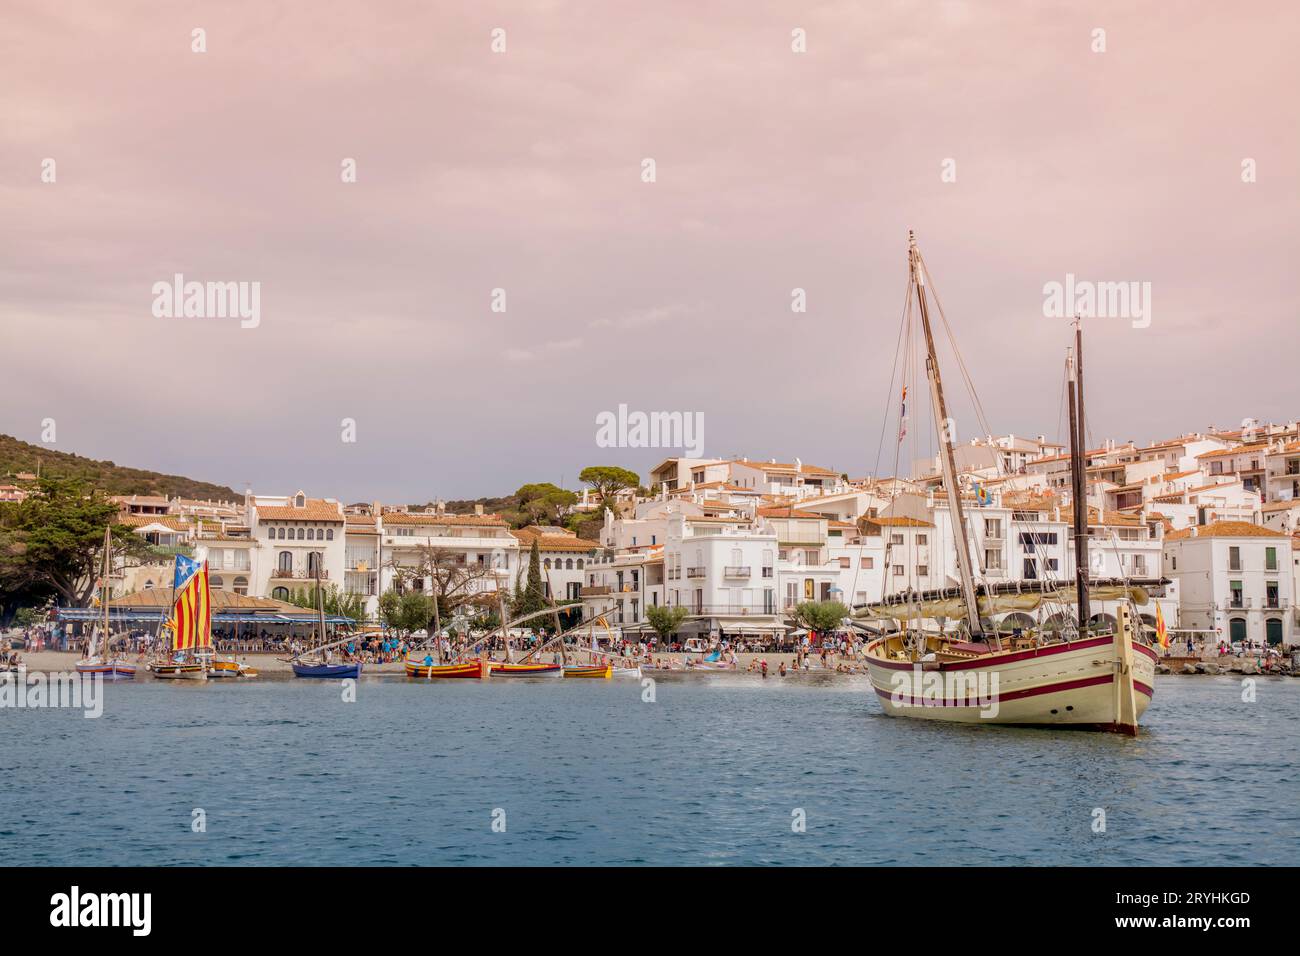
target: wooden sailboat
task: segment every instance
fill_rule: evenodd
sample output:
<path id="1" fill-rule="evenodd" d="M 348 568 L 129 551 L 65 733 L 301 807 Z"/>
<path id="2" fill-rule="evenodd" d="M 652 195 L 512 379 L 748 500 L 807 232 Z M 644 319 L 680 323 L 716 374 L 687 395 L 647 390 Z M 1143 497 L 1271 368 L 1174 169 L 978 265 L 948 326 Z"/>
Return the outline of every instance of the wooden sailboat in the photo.
<path id="1" fill-rule="evenodd" d="M 173 604 L 171 617 L 164 627 L 169 636 L 170 656 L 152 662 L 148 667 L 156 679 L 189 680 L 205 681 L 208 676 L 207 658 L 211 655 L 212 646 L 211 629 L 211 600 L 207 563 L 196 564 L 178 555 L 175 560 L 173 579 Z"/>
<path id="2" fill-rule="evenodd" d="M 946 613 L 958 608 L 966 633 L 927 632 L 918 627 L 871 641 L 865 650 L 870 679 L 886 714 L 952 722 L 1064 726 L 1102 729 L 1135 735 L 1141 716 L 1153 697 L 1156 652 L 1137 636 L 1136 616 L 1129 607 L 1133 590 L 1126 582 L 1110 582 L 1110 594 L 1122 594 L 1114 634 L 1095 635 L 1088 632 L 1090 601 L 1085 470 L 1086 461 L 1081 359 L 1082 337 L 1078 329 L 1069 369 L 1076 578 L 1073 590 L 1053 588 L 1056 599 L 1075 599 L 1080 626 L 1077 632 L 1029 633 L 1006 643 L 995 633 L 986 633 L 982 616 L 998 612 L 999 588 L 976 585 L 954 455 L 953 442 L 929 317 L 925 267 L 913 237 L 909 237 L 910 296 L 915 295 L 926 342 L 926 365 L 936 429 L 940 437 L 942 476 L 953 528 L 960 579 L 959 592 L 911 596 L 917 623 L 923 618 L 943 620 Z M 884 617 L 879 608 L 856 611 L 858 617 Z M 1027 600 L 1017 587 L 1016 600 Z M 942 605 L 944 614 L 926 604 Z"/>
<path id="3" fill-rule="evenodd" d="M 136 667 L 120 657 L 111 656 L 110 649 L 112 637 L 110 623 L 110 577 L 112 568 L 111 555 L 111 526 L 106 526 L 101 569 L 101 603 L 103 610 L 102 630 L 97 643 L 85 659 L 77 662 L 75 669 L 78 674 L 101 675 L 104 680 L 134 680 Z"/>
<path id="4" fill-rule="evenodd" d="M 498 592 L 499 613 L 501 620 L 501 629 L 507 658 L 505 662 L 489 661 L 489 676 L 513 678 L 557 678 L 563 675 L 562 664 L 537 661 L 514 661 L 510 640 L 503 594 L 499 587 Z M 558 613 L 555 617 L 558 627 Z"/>
<path id="5" fill-rule="evenodd" d="M 350 661 L 334 661 L 330 652 L 334 648 L 346 643 L 349 639 L 326 643 L 326 631 L 319 568 L 317 568 L 315 578 L 315 589 L 317 620 L 313 647 L 303 654 L 289 660 L 296 677 L 333 679 L 360 678 L 364 665 L 360 660 Z"/>

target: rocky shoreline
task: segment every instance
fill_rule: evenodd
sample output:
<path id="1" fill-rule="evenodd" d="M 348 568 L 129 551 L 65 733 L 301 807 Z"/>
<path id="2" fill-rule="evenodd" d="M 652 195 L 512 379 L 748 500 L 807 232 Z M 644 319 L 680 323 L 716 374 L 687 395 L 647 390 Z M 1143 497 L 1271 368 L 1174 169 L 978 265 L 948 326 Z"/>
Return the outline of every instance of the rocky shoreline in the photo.
<path id="1" fill-rule="evenodd" d="M 1246 658 L 1227 657 L 1210 661 L 1183 661 L 1172 664 L 1157 661 L 1156 674 L 1177 675 L 1219 675 L 1232 674 L 1293 677 L 1300 675 L 1290 659 L 1282 658 L 1269 665 L 1256 658 Z"/>

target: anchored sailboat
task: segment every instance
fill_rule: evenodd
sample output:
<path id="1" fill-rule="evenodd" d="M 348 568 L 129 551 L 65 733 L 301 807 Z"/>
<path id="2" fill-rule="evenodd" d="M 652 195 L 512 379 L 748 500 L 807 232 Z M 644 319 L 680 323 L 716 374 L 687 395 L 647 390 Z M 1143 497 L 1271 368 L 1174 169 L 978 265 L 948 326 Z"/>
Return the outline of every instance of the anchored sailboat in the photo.
<path id="1" fill-rule="evenodd" d="M 148 667 L 157 679 L 206 680 L 208 676 L 206 658 L 212 651 L 211 622 L 211 600 L 207 562 L 199 563 L 178 554 L 175 559 L 173 582 L 173 604 L 171 617 L 164 626 L 170 647 L 170 656 L 153 661 Z"/>
<path id="2" fill-rule="evenodd" d="M 959 576 L 959 588 L 901 595 L 855 611 L 855 617 L 898 621 L 904 630 L 869 642 L 865 652 L 870 678 L 886 714 L 952 722 L 1075 726 L 1110 730 L 1133 735 L 1154 693 L 1155 651 L 1137 637 L 1137 617 L 1130 605 L 1147 600 L 1145 590 L 1126 580 L 1097 581 L 1096 595 L 1120 601 L 1113 634 L 1089 634 L 1090 591 L 1085 470 L 1086 456 L 1081 356 L 1082 334 L 1077 328 L 1069 367 L 1070 431 L 1076 577 L 1073 589 L 1040 580 L 1030 587 L 977 585 L 953 448 L 955 440 L 946 404 L 929 313 L 928 274 L 913 236 L 909 235 L 909 311 L 914 300 L 924 333 L 926 370 L 940 451 L 942 480 L 952 526 Z M 1078 604 L 1078 630 L 1019 633 L 1007 640 L 985 627 L 984 617 L 1006 610 L 1032 608 L 1047 600 Z M 953 617 L 961 621 L 955 632 L 944 632 L 942 622 Z M 941 622 L 938 631 L 927 631 L 921 626 L 924 619 Z"/>
<path id="3" fill-rule="evenodd" d="M 112 568 L 111 553 L 111 526 L 106 526 L 101 567 L 101 604 L 103 611 L 102 630 L 96 647 L 91 648 L 86 658 L 74 665 L 78 674 L 101 674 L 105 680 L 133 680 L 137 669 L 120 657 L 110 656 L 110 646 L 112 638 L 110 623 L 110 577 Z"/>
<path id="4" fill-rule="evenodd" d="M 362 661 L 333 661 L 331 650 L 348 642 L 349 638 L 326 644 L 326 629 L 323 605 L 323 598 L 318 567 L 315 577 L 315 592 L 317 619 L 313 647 L 289 661 L 296 677 L 346 679 L 360 677 L 363 669 Z"/>

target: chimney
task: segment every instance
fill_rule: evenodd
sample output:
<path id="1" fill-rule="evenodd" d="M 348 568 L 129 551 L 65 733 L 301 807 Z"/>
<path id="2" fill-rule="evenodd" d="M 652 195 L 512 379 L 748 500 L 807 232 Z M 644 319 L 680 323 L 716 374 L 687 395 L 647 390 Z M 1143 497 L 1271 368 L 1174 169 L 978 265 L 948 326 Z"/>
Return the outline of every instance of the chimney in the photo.
<path id="1" fill-rule="evenodd" d="M 800 458 L 796 457 L 795 460 L 796 472 L 802 472 L 802 463 Z"/>

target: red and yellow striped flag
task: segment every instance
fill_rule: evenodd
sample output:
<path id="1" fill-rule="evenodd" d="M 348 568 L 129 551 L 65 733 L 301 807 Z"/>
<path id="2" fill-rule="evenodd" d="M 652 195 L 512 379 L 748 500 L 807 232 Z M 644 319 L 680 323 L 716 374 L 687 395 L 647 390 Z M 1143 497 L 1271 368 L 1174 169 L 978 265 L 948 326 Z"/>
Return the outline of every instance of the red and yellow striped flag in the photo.
<path id="1" fill-rule="evenodd" d="M 1161 606 L 1157 602 L 1156 609 L 1156 631 L 1159 646 L 1163 649 L 1168 649 L 1169 645 L 1169 637 Z"/>
<path id="2" fill-rule="evenodd" d="M 170 625 L 174 632 L 173 650 L 182 650 L 211 647 L 211 604 L 207 561 L 193 574 L 177 594 Z"/>

